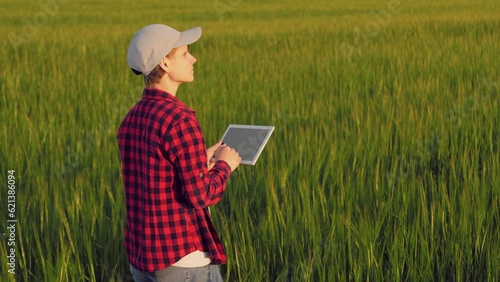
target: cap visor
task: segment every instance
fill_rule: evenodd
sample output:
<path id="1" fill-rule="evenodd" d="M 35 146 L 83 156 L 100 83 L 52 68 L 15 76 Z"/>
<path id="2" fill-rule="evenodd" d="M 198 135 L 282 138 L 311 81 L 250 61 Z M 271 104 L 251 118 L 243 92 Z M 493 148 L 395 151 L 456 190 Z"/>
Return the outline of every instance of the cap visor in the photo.
<path id="1" fill-rule="evenodd" d="M 196 27 L 191 29 L 183 31 L 182 31 L 178 41 L 173 45 L 173 48 L 177 48 L 182 46 L 189 45 L 197 41 L 201 36 L 202 32 L 201 27 Z"/>

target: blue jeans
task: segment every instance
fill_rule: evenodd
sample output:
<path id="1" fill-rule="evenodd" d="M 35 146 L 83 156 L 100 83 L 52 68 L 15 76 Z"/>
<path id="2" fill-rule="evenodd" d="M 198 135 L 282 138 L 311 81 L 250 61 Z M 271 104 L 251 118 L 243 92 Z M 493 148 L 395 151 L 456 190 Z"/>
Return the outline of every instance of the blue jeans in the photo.
<path id="1" fill-rule="evenodd" d="M 217 265 L 209 265 L 201 267 L 188 268 L 178 267 L 171 266 L 161 270 L 153 272 L 143 272 L 136 269 L 130 264 L 130 270 L 133 276 L 135 282 L 183 282 L 223 282 L 223 280 Z"/>

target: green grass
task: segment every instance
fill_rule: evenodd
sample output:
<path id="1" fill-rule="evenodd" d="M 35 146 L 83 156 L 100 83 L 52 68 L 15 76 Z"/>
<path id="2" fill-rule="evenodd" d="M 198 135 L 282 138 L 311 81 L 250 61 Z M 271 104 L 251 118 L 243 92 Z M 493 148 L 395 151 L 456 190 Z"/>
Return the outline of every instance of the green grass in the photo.
<path id="1" fill-rule="evenodd" d="M 180 87 L 177 96 L 196 111 L 209 146 L 217 141 L 229 123 L 276 125 L 276 131 L 255 167 L 242 167 L 230 180 L 224 199 L 211 210 L 228 255 L 228 265 L 221 268 L 227 281 L 497 281 L 500 277 L 500 154 L 499 150 L 500 6 L 494 1 L 236 1 L 219 1 L 231 6 L 214 6 L 215 1 L 166 3 L 155 1 L 72 1 L 53 6 L 44 20 L 38 1 L 4 1 L 0 30 L 1 89 L 0 112 L 0 167 L 2 183 L 7 183 L 7 170 L 16 170 L 16 277 L 7 273 L 7 186 L 0 191 L 0 277 L 23 281 L 131 281 L 123 245 L 124 204 L 116 132 L 125 113 L 140 97 L 143 82 L 126 67 L 126 49 L 133 33 L 144 25 L 160 22 L 183 30 L 201 24 L 204 34 L 191 51 L 198 59 L 194 83 Z"/>

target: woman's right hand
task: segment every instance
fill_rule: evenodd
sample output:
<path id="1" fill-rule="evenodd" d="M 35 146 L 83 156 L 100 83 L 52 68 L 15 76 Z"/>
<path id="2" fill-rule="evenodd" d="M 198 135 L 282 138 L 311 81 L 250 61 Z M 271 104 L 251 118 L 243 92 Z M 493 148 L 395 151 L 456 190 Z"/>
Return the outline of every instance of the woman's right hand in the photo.
<path id="1" fill-rule="evenodd" d="M 226 162 L 231 167 L 231 171 L 233 171 L 239 166 L 241 162 L 241 158 L 238 152 L 234 149 L 226 145 L 221 145 L 215 152 L 215 161 L 222 160 Z"/>

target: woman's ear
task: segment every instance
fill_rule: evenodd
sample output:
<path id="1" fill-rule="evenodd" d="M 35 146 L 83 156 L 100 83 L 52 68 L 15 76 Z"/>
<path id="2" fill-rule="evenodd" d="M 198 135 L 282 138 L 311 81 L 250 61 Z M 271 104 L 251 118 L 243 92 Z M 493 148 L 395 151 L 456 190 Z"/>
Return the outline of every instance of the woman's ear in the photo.
<path id="1" fill-rule="evenodd" d="M 167 59 L 165 58 L 163 58 L 159 65 L 161 69 L 165 71 L 165 72 L 169 72 L 168 71 Z"/>

